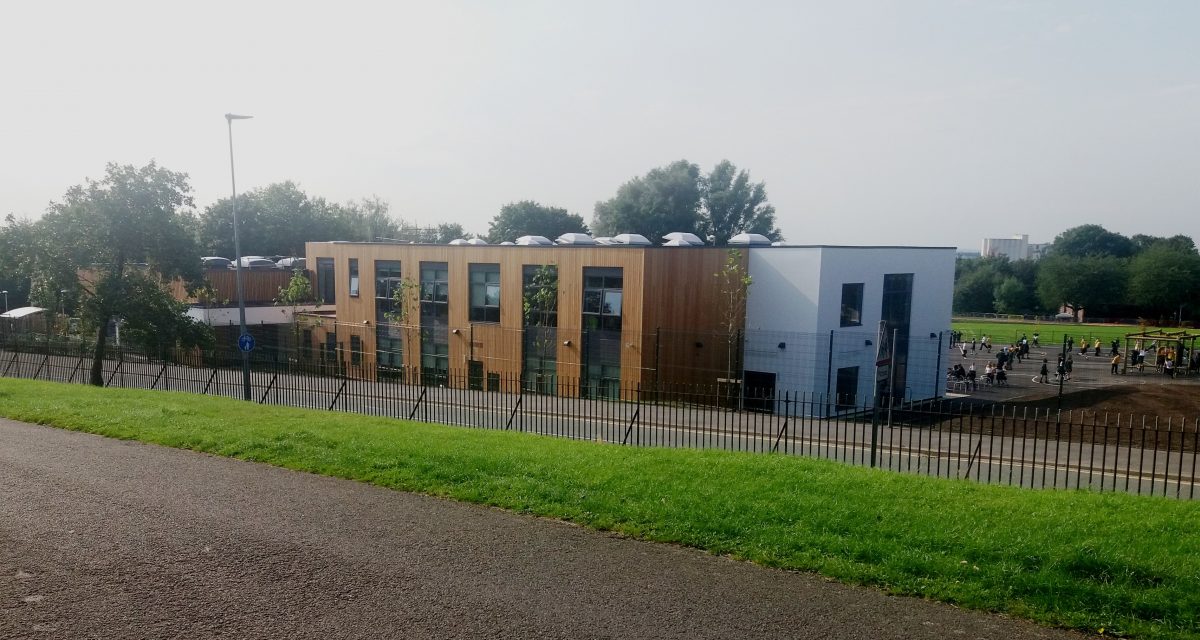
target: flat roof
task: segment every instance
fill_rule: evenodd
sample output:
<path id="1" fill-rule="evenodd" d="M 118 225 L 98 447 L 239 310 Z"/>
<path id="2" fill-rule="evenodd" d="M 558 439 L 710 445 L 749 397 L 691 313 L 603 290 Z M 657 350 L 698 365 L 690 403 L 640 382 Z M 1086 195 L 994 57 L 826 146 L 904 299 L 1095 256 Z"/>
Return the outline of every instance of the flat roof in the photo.
<path id="1" fill-rule="evenodd" d="M 483 245 L 427 243 L 388 242 L 370 241 L 308 241 L 313 244 L 332 244 L 428 247 L 444 247 L 466 249 L 478 249 L 516 246 L 514 247 L 551 249 L 556 248 L 582 248 L 591 249 L 604 248 L 617 250 L 640 249 L 669 249 L 674 250 L 697 249 L 867 249 L 951 250 L 958 251 L 958 247 L 944 246 L 882 245 L 842 245 L 822 244 L 800 245 L 738 245 L 716 246 L 704 245 L 685 247 L 670 247 L 657 244 L 650 245 L 590 244 L 515 245 L 489 244 Z"/>
<path id="2" fill-rule="evenodd" d="M 5 313 L 0 314 L 0 318 L 15 319 L 19 319 L 28 316 L 47 311 L 47 309 L 33 306 L 27 306 L 13 309 Z"/>

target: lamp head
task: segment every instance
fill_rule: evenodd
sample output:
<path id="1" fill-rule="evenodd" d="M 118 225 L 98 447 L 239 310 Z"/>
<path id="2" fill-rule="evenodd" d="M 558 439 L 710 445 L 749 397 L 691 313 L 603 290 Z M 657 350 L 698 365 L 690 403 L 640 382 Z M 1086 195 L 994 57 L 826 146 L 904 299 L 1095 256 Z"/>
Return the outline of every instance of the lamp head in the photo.
<path id="1" fill-rule="evenodd" d="M 249 119 L 253 118 L 253 116 L 245 115 L 241 115 L 230 113 L 226 113 L 224 117 L 228 121 L 236 120 Z"/>

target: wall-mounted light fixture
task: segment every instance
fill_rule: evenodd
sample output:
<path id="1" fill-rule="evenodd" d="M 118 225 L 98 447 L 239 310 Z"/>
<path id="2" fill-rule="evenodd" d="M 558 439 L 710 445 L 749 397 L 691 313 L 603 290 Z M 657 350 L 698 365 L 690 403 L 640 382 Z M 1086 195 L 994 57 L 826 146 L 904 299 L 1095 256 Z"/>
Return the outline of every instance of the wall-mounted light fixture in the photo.
<path id="1" fill-rule="evenodd" d="M 701 348 L 704 346 L 703 343 L 704 342 L 696 341 L 694 344 L 695 348 Z"/>
<path id="2" fill-rule="evenodd" d="M 866 339 L 864 342 L 864 346 L 871 346 L 874 344 L 873 343 L 870 339 Z"/>
<path id="3" fill-rule="evenodd" d="M 461 334 L 460 333 L 460 330 L 456 328 L 452 330 L 452 334 L 457 335 Z"/>
<path id="4" fill-rule="evenodd" d="M 929 338 L 931 339 L 935 339 L 938 337 L 937 333 L 931 332 L 930 331 Z"/>
<path id="5" fill-rule="evenodd" d="M 571 346 L 572 343 L 571 340 L 567 340 L 563 341 L 563 346 Z"/>
<path id="6" fill-rule="evenodd" d="M 779 342 L 777 346 L 777 348 L 781 350 L 785 350 L 786 348 L 786 342 Z"/>
<path id="7" fill-rule="evenodd" d="M 370 324 L 370 320 L 368 319 L 364 320 L 362 322 L 363 325 L 368 325 Z"/>

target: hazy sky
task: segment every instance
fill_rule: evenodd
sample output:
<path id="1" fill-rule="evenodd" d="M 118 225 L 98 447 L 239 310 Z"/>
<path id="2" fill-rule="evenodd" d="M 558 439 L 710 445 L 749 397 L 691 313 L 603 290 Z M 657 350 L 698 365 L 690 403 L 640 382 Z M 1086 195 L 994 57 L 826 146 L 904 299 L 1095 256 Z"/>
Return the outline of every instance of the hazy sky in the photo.
<path id="1" fill-rule="evenodd" d="M 225 112 L 255 115 L 234 125 L 239 191 L 291 179 L 308 193 L 339 202 L 375 194 L 390 202 L 394 214 L 423 225 L 453 220 L 481 233 L 502 204 L 526 198 L 565 207 L 591 221 L 593 206 L 633 176 L 683 157 L 708 169 L 725 157 L 766 183 L 787 240 L 804 244 L 924 244 L 979 249 L 980 238 L 1025 233 L 1042 242 L 1068 227 L 1095 222 L 1122 233 L 1186 234 L 1200 240 L 1200 2 L 1009 1 L 590 2 L 108 2 L 5 3 L 0 38 L 0 212 L 36 217 L 70 186 L 102 175 L 105 163 L 158 163 L 190 175 L 200 209 L 230 192 Z"/>

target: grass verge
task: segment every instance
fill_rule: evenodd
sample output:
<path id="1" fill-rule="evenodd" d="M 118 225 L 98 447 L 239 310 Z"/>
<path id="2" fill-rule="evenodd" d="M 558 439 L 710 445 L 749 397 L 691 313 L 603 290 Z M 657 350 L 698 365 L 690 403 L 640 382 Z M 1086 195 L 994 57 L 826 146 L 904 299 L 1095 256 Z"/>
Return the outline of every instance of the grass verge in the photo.
<path id="1" fill-rule="evenodd" d="M 639 449 L 513 433 L 453 428 L 364 416 L 275 407 L 182 393 L 95 388 L 0 378 L 0 415 L 19 420 L 233 457 L 566 520 L 651 540 L 678 543 L 775 567 L 816 571 L 834 578 L 1085 631 L 1149 638 L 1200 638 L 1200 505 L 1172 500 L 1080 492 L 1034 491 L 902 475 L 795 457 L 685 450 Z"/>
<path id="2" fill-rule="evenodd" d="M 973 319 L 955 319 L 952 323 L 952 329 L 962 331 L 968 343 L 972 337 L 990 336 L 994 345 L 1003 346 L 1016 343 L 1023 334 L 1031 340 L 1034 333 L 1039 333 L 1041 345 L 1048 348 L 1061 347 L 1065 335 L 1073 338 L 1077 350 L 1081 339 L 1087 339 L 1090 345 L 1096 338 L 1101 340 L 1102 353 L 1108 353 L 1111 341 L 1115 339 L 1121 340 L 1121 350 L 1125 351 L 1124 338 L 1127 334 L 1143 331 L 1138 325 L 1085 324 L 1045 322 L 1039 323 L 977 320 Z M 1146 331 L 1154 330 L 1154 327 L 1145 327 Z"/>

